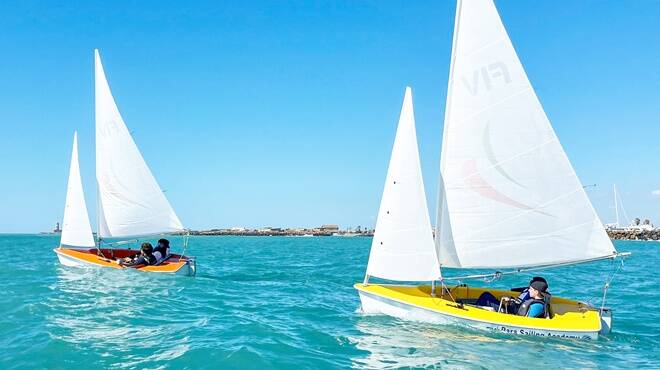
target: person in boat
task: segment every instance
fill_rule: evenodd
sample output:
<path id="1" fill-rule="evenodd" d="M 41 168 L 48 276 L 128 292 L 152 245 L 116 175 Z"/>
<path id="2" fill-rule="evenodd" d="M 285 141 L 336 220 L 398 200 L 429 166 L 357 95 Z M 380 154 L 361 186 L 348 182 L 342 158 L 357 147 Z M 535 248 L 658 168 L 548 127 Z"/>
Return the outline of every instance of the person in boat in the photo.
<path id="1" fill-rule="evenodd" d="M 169 240 L 165 239 L 159 239 L 157 245 L 154 249 L 153 253 L 155 257 L 157 262 L 161 262 L 168 257 L 170 253 Z"/>
<path id="2" fill-rule="evenodd" d="M 548 284 L 543 281 L 533 281 L 528 288 L 527 291 L 529 298 L 525 300 L 518 306 L 517 315 L 538 318 L 550 317 L 549 304 L 549 300 L 546 299 Z"/>
<path id="3" fill-rule="evenodd" d="M 153 253 L 153 247 L 150 243 L 146 242 L 141 245 L 140 253 L 136 256 L 132 258 L 131 257 L 127 257 L 123 259 L 118 262 L 121 266 L 128 267 L 135 267 L 141 265 L 152 265 L 156 264 L 157 260 Z"/>
<path id="4" fill-rule="evenodd" d="M 521 305 L 530 298 L 529 288 L 536 282 L 540 282 L 545 284 L 545 289 L 546 291 L 548 286 L 546 279 L 539 276 L 535 276 L 530 281 L 528 286 L 524 288 L 513 288 L 512 291 L 520 292 L 519 296 L 515 298 L 506 296 L 502 298 L 503 302 L 501 307 L 501 303 L 491 292 L 485 292 L 480 295 L 475 304 L 478 306 L 487 307 L 491 307 L 497 310 L 501 308 L 505 313 L 517 313 Z M 547 294 L 545 290 L 544 294 Z"/>
<path id="5" fill-rule="evenodd" d="M 528 287 L 514 288 L 510 289 L 513 291 L 520 292 L 519 296 L 515 299 L 511 299 L 511 297 L 507 297 L 507 301 L 512 302 L 508 305 L 510 306 L 514 304 L 515 313 L 522 303 L 530 298 L 529 289 L 533 283 L 539 281 L 545 284 L 547 289 L 548 284 L 545 278 L 538 276 L 534 276 L 530 281 Z"/>

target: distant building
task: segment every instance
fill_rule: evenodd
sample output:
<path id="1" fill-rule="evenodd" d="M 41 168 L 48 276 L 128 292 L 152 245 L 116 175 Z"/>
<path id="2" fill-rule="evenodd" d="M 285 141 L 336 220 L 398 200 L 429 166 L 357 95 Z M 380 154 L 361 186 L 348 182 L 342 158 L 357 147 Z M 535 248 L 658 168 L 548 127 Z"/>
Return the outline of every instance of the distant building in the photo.
<path id="1" fill-rule="evenodd" d="M 54 228 L 53 233 L 61 233 L 62 231 L 60 227 L 60 225 L 58 221 L 56 224 L 55 230 Z"/>
<path id="2" fill-rule="evenodd" d="M 323 225 L 318 229 L 322 232 L 334 233 L 339 231 L 339 226 L 334 224 L 327 224 Z"/>

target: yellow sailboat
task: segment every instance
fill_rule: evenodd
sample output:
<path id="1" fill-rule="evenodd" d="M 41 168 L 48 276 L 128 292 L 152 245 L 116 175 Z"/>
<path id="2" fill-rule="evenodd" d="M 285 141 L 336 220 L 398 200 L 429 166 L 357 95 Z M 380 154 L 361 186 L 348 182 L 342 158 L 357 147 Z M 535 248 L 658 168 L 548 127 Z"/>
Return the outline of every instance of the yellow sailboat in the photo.
<path id="1" fill-rule="evenodd" d="M 428 213 L 417 144 L 411 90 L 407 88 L 395 139 L 364 282 L 356 285 L 363 311 L 432 323 L 465 325 L 474 328 L 520 335 L 592 340 L 611 330 L 611 311 L 603 306 L 597 308 L 582 302 L 546 295 L 547 314 L 540 318 L 504 313 L 502 297 L 517 297 L 521 292 L 487 289 L 501 306 L 483 305 L 478 299 L 486 290 L 461 284 L 452 286 L 441 272 L 447 269 L 486 269 L 494 272 L 488 274 L 462 277 L 462 281 L 472 278 L 506 274 L 618 258 L 629 254 L 617 252 L 607 235 L 559 141 L 523 69 L 492 0 L 459 0 L 457 5 L 441 158 L 435 238 Z M 402 282 L 430 281 L 429 285 L 383 284 L 370 281 L 371 277 Z"/>

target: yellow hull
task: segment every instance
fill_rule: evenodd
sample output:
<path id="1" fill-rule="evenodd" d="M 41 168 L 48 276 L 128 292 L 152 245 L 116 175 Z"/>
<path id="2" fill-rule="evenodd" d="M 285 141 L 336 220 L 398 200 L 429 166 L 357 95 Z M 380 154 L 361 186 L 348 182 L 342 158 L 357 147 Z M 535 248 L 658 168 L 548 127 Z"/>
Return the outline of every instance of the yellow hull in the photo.
<path id="1" fill-rule="evenodd" d="M 382 313 L 406 319 L 420 320 L 437 323 L 458 324 L 487 330 L 514 334 L 547 337 L 558 337 L 574 339 L 596 339 L 602 327 L 599 311 L 583 303 L 556 297 L 552 298 L 551 307 L 554 314 L 552 319 L 526 317 L 492 311 L 473 305 L 474 301 L 486 290 L 499 299 L 503 296 L 518 296 L 518 292 L 459 286 L 443 289 L 437 288 L 436 297 L 431 296 L 431 287 L 375 284 L 354 284 L 361 297 L 363 311 L 370 313 Z"/>

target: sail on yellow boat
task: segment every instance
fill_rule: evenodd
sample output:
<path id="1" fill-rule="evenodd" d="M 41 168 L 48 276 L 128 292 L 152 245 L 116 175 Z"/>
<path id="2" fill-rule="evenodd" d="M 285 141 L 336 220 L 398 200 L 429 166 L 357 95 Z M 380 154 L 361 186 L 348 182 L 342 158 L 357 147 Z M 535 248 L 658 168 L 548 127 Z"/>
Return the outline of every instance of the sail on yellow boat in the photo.
<path id="1" fill-rule="evenodd" d="M 102 66 L 99 51 L 95 50 L 96 163 L 98 239 L 94 241 L 85 202 L 78 160 L 77 133 L 74 138 L 63 225 L 60 246 L 54 250 L 63 266 L 93 266 L 123 269 L 115 260 L 135 254 L 135 250 L 116 248 L 132 239 L 143 237 L 184 232 L 183 226 L 155 179 L 132 138 L 115 103 Z M 136 267 L 139 271 L 194 275 L 196 270 L 196 259 L 183 255 L 168 255 L 156 265 Z M 184 236 L 184 252 L 188 239 Z M 120 242 L 108 242 L 109 238 Z"/>
<path id="2" fill-rule="evenodd" d="M 486 290 L 461 284 L 451 286 L 441 272 L 448 269 L 489 269 L 493 274 L 462 277 L 465 279 L 577 264 L 625 256 L 629 253 L 618 253 L 606 233 L 559 141 L 525 73 L 492 0 L 458 0 L 456 13 L 442 146 L 435 239 L 428 214 L 417 144 L 411 89 L 407 88 L 392 152 L 364 282 L 355 286 L 359 294 L 363 311 L 434 323 L 449 323 L 513 334 L 580 339 L 594 339 L 611 329 L 611 311 L 603 306 L 599 308 L 574 300 L 552 297 L 549 306 L 552 315 L 544 319 L 508 314 L 491 307 L 477 305 L 477 298 Z M 368 281 L 372 277 L 401 282 L 431 281 L 430 285 L 382 284 Z M 506 296 L 517 296 L 519 292 L 487 289 L 498 300 Z"/>

